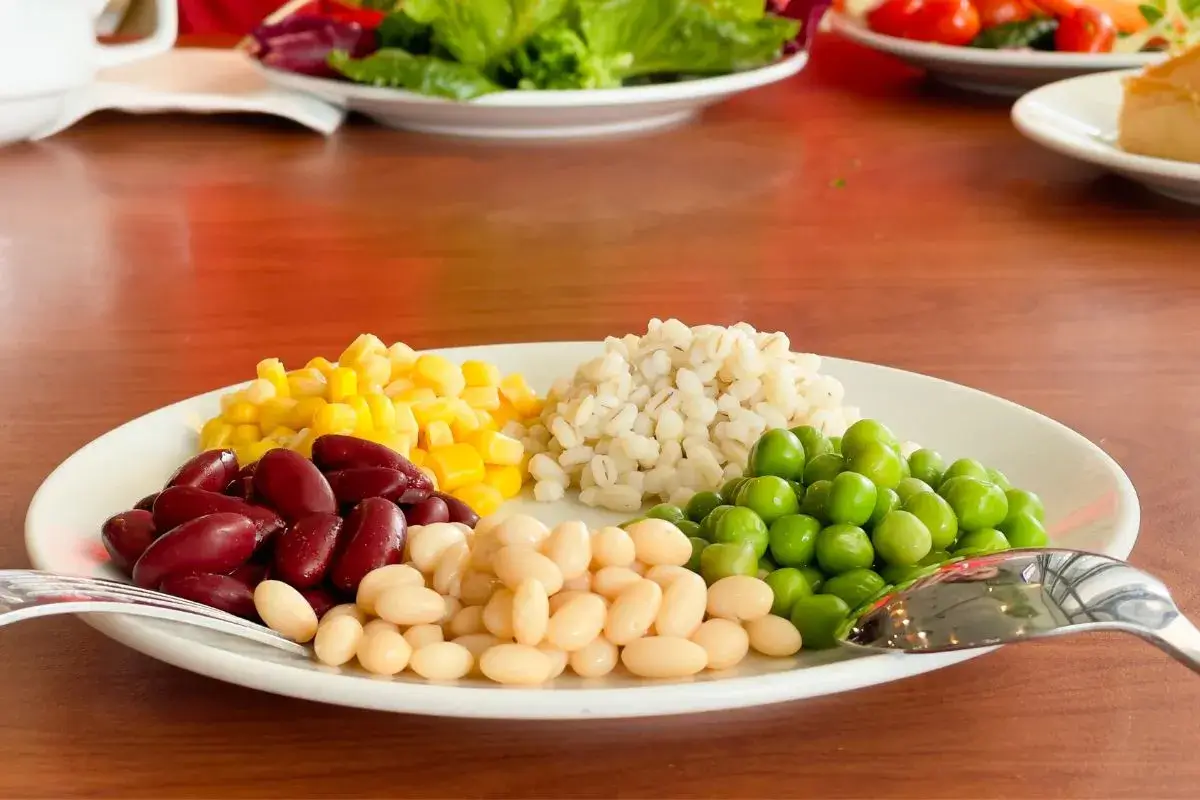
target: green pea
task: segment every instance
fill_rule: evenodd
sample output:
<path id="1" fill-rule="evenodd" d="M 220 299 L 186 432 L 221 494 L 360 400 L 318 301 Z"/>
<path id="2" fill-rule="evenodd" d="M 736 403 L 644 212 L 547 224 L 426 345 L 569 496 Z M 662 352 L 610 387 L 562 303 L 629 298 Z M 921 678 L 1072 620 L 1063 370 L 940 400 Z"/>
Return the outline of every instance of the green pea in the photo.
<path id="1" fill-rule="evenodd" d="M 966 458 L 955 460 L 943 473 L 942 481 L 947 481 L 956 477 L 972 477 L 982 481 L 989 481 L 987 469 L 982 463 L 977 460 Z"/>
<path id="2" fill-rule="evenodd" d="M 1044 506 L 1039 496 L 1033 492 L 1021 489 L 1010 489 L 1005 492 L 1009 507 L 1009 516 L 1021 513 L 1029 513 L 1040 522 L 1045 523 L 1045 513 Z"/>
<path id="3" fill-rule="evenodd" d="M 988 482 L 967 476 L 957 476 L 946 480 L 939 489 L 939 493 L 946 499 L 958 520 L 960 529 L 968 531 L 994 527 L 1004 520 L 1008 512 L 1008 504 L 1005 493 L 997 486 Z"/>
<path id="4" fill-rule="evenodd" d="M 980 528 L 966 533 L 961 536 L 954 551 L 955 556 L 977 555 L 1008 550 L 1011 546 L 1005 535 L 995 528 Z"/>
<path id="5" fill-rule="evenodd" d="M 1005 474 L 1000 471 L 993 468 L 987 468 L 988 481 L 998 486 L 1006 492 L 1013 487 Z"/>
<path id="6" fill-rule="evenodd" d="M 920 519 L 911 513 L 902 510 L 893 512 L 885 517 L 872 531 L 872 542 L 882 561 L 889 564 L 914 565 L 929 553 L 932 548 L 932 538 L 929 530 Z"/>
<path id="7" fill-rule="evenodd" d="M 834 524 L 822 529 L 816 537 L 815 550 L 818 565 L 826 575 L 833 575 L 853 569 L 870 567 L 874 561 L 875 553 L 870 539 L 862 528 L 843 524 Z"/>
<path id="8" fill-rule="evenodd" d="M 919 449 L 911 454 L 908 459 L 911 476 L 924 482 L 929 486 L 935 489 L 941 483 L 945 465 L 941 455 L 934 450 L 926 449 Z"/>
<path id="9" fill-rule="evenodd" d="M 722 504 L 722 498 L 718 493 L 710 491 L 702 491 L 693 495 L 688 502 L 685 512 L 690 520 L 699 523 L 715 508 Z"/>
<path id="10" fill-rule="evenodd" d="M 900 584 L 923 576 L 936 570 L 937 566 L 887 564 L 880 569 L 879 573 L 882 579 L 891 584 Z"/>
<path id="11" fill-rule="evenodd" d="M 784 567 L 801 567 L 809 564 L 813 560 L 816 537 L 822 526 L 820 521 L 810 516 L 799 514 L 782 516 L 769 527 L 769 551 L 774 561 Z"/>
<path id="12" fill-rule="evenodd" d="M 919 493 L 928 492 L 932 494 L 933 490 L 926 482 L 914 477 L 902 478 L 895 490 L 902 503 L 906 502 L 912 496 Z"/>
<path id="13" fill-rule="evenodd" d="M 998 527 L 1013 548 L 1043 548 L 1049 545 L 1048 536 L 1042 523 L 1029 512 L 1025 511 L 1014 515 L 1010 513 Z"/>
<path id="14" fill-rule="evenodd" d="M 809 583 L 804 574 L 795 568 L 781 568 L 772 572 L 763 579 L 772 590 L 774 599 L 771 610 L 772 614 L 788 618 L 797 600 L 801 597 L 809 596 L 813 593 Z"/>
<path id="15" fill-rule="evenodd" d="M 798 598 L 792 607 L 791 620 L 801 634 L 803 647 L 807 649 L 828 649 L 837 645 L 837 633 L 850 611 L 849 606 L 838 595 L 822 594 Z"/>
<path id="16" fill-rule="evenodd" d="M 812 426 L 807 425 L 790 429 L 802 444 L 807 461 L 821 455 L 834 452 L 832 444 L 821 432 Z"/>
<path id="17" fill-rule="evenodd" d="M 676 524 L 685 520 L 686 516 L 682 509 L 672 504 L 665 503 L 654 506 L 647 511 L 646 517 L 664 520 Z"/>
<path id="18" fill-rule="evenodd" d="M 918 562 L 918 566 L 937 566 L 942 564 L 951 559 L 951 554 L 946 550 L 940 549 L 933 550 Z"/>
<path id="19" fill-rule="evenodd" d="M 694 536 L 688 537 L 692 545 L 692 554 L 687 563 L 686 568 L 694 572 L 699 572 L 701 568 L 703 552 L 710 544 L 706 539 Z"/>
<path id="20" fill-rule="evenodd" d="M 676 523 L 676 527 L 688 537 L 700 537 L 700 527 L 699 523 L 688 520 L 683 520 L 683 521 Z"/>
<path id="21" fill-rule="evenodd" d="M 726 543 L 710 544 L 702 550 L 700 558 L 700 574 L 709 585 L 725 577 L 737 575 L 757 576 L 757 558 L 752 545 L 746 541 L 741 543 Z"/>
<path id="22" fill-rule="evenodd" d="M 895 489 L 903 477 L 902 461 L 897 452 L 888 446 L 877 442 L 867 442 L 859 446 L 854 454 L 848 457 L 845 469 L 864 475 L 879 487 Z"/>
<path id="23" fill-rule="evenodd" d="M 841 436 L 831 436 L 829 440 L 833 452 L 840 455 L 842 452 L 842 442 L 843 440 Z"/>
<path id="24" fill-rule="evenodd" d="M 877 573 L 869 569 L 854 569 L 834 576 L 826 580 L 822 588 L 822 594 L 829 594 L 838 596 L 851 608 L 856 608 L 879 593 L 886 585 L 886 581 Z"/>
<path id="25" fill-rule="evenodd" d="M 791 486 L 785 479 L 771 475 L 752 478 L 738 490 L 736 506 L 752 509 L 767 526 L 783 515 L 799 513 L 799 503 Z"/>
<path id="26" fill-rule="evenodd" d="M 901 504 L 899 496 L 895 490 L 889 489 L 879 489 L 877 492 L 877 498 L 876 505 L 868 522 L 868 527 L 872 528 L 891 511 L 901 509 Z"/>
<path id="27" fill-rule="evenodd" d="M 924 492 L 911 496 L 902 509 L 917 517 L 930 532 L 932 549 L 945 550 L 951 547 L 958 536 L 959 524 L 954 512 L 949 503 L 940 495 L 930 492 Z"/>
<path id="28" fill-rule="evenodd" d="M 802 503 L 806 491 L 804 485 L 798 481 L 788 481 L 789 484 L 792 488 L 793 492 L 795 495 L 798 503 Z"/>
<path id="29" fill-rule="evenodd" d="M 762 518 L 748 507 L 733 507 L 719 519 L 713 531 L 713 543 L 749 543 L 754 551 L 755 569 L 757 569 L 757 560 L 766 553 L 769 543 L 768 529 Z"/>
<path id="30" fill-rule="evenodd" d="M 754 476 L 775 476 L 790 480 L 802 475 L 805 464 L 805 451 L 798 437 L 788 429 L 769 429 L 755 442 L 750 451 L 747 464 L 747 474 Z"/>
<path id="31" fill-rule="evenodd" d="M 617 526 L 624 529 L 636 523 L 647 519 L 647 517 L 643 515 L 625 521 L 621 523 Z"/>
<path id="32" fill-rule="evenodd" d="M 774 571 L 780 567 L 772 560 L 768 554 L 760 558 L 758 564 L 758 569 L 760 577 L 763 577 L 764 575 Z"/>
<path id="33" fill-rule="evenodd" d="M 743 483 L 749 478 L 741 477 L 730 479 L 723 484 L 719 490 L 719 494 L 724 504 L 733 505 L 738 491 Z"/>
<path id="34" fill-rule="evenodd" d="M 851 472 L 842 472 L 833 478 L 826 503 L 826 515 L 831 522 L 860 526 L 869 520 L 874 510 L 879 492 L 873 483 L 863 475 Z"/>
<path id="35" fill-rule="evenodd" d="M 825 575 L 817 567 L 810 565 L 795 568 L 806 578 L 812 593 L 817 593 L 823 586 L 825 579 Z"/>
<path id="36" fill-rule="evenodd" d="M 807 489 L 800 509 L 801 513 L 808 515 L 820 520 L 826 520 L 826 509 L 828 497 L 833 483 L 828 480 L 822 480 L 809 485 Z"/>
<path id="37" fill-rule="evenodd" d="M 713 509 L 704 519 L 700 525 L 700 536 L 710 541 L 714 541 L 715 529 L 717 524 L 724 515 L 735 506 L 729 505 L 720 505 Z"/>
<path id="38" fill-rule="evenodd" d="M 829 453 L 817 457 L 809 461 L 804 469 L 803 483 L 808 486 L 823 480 L 831 480 L 845 468 L 845 462 L 841 455 Z"/>
<path id="39" fill-rule="evenodd" d="M 845 432 L 842 439 L 841 452 L 848 459 L 852 458 L 865 446 L 869 444 L 877 444 L 890 448 L 898 448 L 898 441 L 894 434 L 884 425 L 876 420 L 868 419 L 862 419 L 850 426 Z"/>

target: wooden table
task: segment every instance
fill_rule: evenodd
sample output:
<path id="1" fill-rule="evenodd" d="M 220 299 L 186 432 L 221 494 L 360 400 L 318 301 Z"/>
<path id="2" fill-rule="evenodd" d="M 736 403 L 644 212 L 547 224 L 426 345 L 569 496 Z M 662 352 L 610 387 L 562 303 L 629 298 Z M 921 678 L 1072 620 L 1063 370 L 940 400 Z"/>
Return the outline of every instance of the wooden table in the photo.
<path id="1" fill-rule="evenodd" d="M 1164 577 L 1190 612 L 1200 615 L 1196 577 L 1200 455 L 1198 214 L 1042 150 L 1014 132 L 1004 104 L 931 91 L 891 62 L 828 39 L 799 80 L 732 101 L 692 127 L 633 141 L 542 147 L 457 143 L 354 124 L 330 140 L 273 121 L 99 117 L 45 144 L 16 147 L 0 155 L 0 474 L 7 533 L 0 541 L 4 565 L 27 565 L 21 538 L 23 511 L 41 479 L 76 447 L 125 420 L 180 398 L 241 379 L 267 353 L 292 361 L 336 351 L 362 330 L 421 346 L 585 338 L 640 329 L 651 315 L 784 329 L 802 349 L 893 365 L 976 386 L 1048 413 L 1101 444 L 1127 468 L 1142 495 L 1145 526 L 1132 560 Z M 1103 637 L 1025 646 L 906 681 L 835 697 L 741 712 L 630 722 L 519 724 L 387 716 L 301 702 L 224 685 L 157 663 L 66 619 L 5 629 L 0 796 L 676 796 L 1185 798 L 1200 793 L 1200 681 L 1156 651 L 1127 638 Z"/>

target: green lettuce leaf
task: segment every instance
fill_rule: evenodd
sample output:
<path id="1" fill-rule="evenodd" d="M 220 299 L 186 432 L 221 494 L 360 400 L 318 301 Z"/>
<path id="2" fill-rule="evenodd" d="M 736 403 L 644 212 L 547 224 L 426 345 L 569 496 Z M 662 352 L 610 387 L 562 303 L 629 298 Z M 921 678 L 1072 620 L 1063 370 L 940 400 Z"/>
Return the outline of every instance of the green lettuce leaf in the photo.
<path id="1" fill-rule="evenodd" d="M 416 56 L 399 49 L 382 49 L 363 59 L 354 59 L 342 51 L 335 51 L 328 56 L 331 67 L 354 82 L 373 86 L 404 89 L 426 95 L 458 100 L 469 100 L 502 89 L 476 68 L 431 56 Z"/>
<path id="2" fill-rule="evenodd" d="M 559 21 L 537 32 L 511 54 L 500 70 L 511 83 L 521 89 L 562 90 L 613 88 L 621 86 L 620 78 L 607 69 L 606 62 L 594 56 L 581 36 L 568 21 Z"/>
<path id="3" fill-rule="evenodd" d="M 413 55 L 422 55 L 430 53 L 432 48 L 432 26 L 417 21 L 402 10 L 386 15 L 376 31 L 380 48 L 396 48 L 404 50 Z"/>
<path id="4" fill-rule="evenodd" d="M 493 63 L 522 45 L 540 28 L 563 16 L 571 0 L 405 0 L 404 10 L 411 18 L 432 28 L 434 42 L 461 63 L 481 68 Z"/>

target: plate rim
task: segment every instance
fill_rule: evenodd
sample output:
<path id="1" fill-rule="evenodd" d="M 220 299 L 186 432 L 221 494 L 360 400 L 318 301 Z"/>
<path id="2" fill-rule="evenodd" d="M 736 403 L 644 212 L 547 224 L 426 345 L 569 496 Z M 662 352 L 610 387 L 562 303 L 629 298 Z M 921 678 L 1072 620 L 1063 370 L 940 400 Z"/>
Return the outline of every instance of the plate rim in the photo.
<path id="1" fill-rule="evenodd" d="M 935 654 L 883 654 L 847 658 L 802 668 L 787 668 L 761 674 L 675 682 L 644 682 L 637 685 L 572 688 L 539 687 L 531 688 L 431 684 L 418 679 L 386 681 L 382 692 L 366 688 L 377 679 L 364 675 L 317 669 L 296 669 L 293 665 L 262 659 L 172 632 L 173 623 L 109 614 L 79 615 L 85 623 L 128 647 L 163 662 L 211 678 L 267 692 L 350 707 L 446 717 L 538 720 L 628 718 L 696 713 L 757 706 L 845 692 L 899 680 L 957 664 L 992 652 L 995 648 Z M 1061 422 L 1001 396 L 941 378 L 886 365 L 821 355 L 822 363 L 834 362 L 914 377 L 994 401 L 1047 423 L 1096 455 L 1116 484 L 1117 501 L 1109 554 L 1126 559 L 1137 541 L 1140 524 L 1140 501 L 1130 478 L 1117 461 L 1096 443 Z M 69 463 L 122 429 L 179 406 L 244 386 L 245 381 L 181 399 L 137 416 L 97 436 L 68 455 L 43 480 L 30 500 L 25 519 L 25 550 L 36 569 L 47 569 L 48 561 L 33 525 L 51 490 L 50 483 Z M 452 356 L 456 351 L 527 346 L 602 348 L 603 342 L 577 340 L 497 343 L 422 350 Z"/>

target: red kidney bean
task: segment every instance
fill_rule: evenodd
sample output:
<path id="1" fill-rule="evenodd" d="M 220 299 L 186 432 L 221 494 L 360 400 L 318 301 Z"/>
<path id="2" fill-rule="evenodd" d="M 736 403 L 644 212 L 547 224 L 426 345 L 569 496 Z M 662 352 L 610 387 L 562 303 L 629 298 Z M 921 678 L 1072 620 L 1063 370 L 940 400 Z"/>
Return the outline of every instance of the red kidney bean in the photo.
<path id="1" fill-rule="evenodd" d="M 257 615 L 251 589 L 244 583 L 232 576 L 209 573 L 172 574 L 163 579 L 159 587 L 160 591 L 230 613 L 243 618 L 254 619 Z"/>
<path id="2" fill-rule="evenodd" d="M 204 451 L 185 463 L 168 479 L 165 488 L 176 486 L 190 486 L 215 492 L 221 492 L 238 473 L 238 464 L 235 452 L 229 449 Z"/>
<path id="3" fill-rule="evenodd" d="M 410 461 L 384 445 L 350 436 L 331 434 L 317 437 L 313 444 L 313 461 L 322 472 L 368 467 L 382 467 L 398 471 L 408 478 L 408 485 L 398 497 L 394 498 L 396 502 L 409 503 L 417 502 L 429 496 L 433 489 L 431 479 Z"/>
<path id="4" fill-rule="evenodd" d="M 153 514 L 156 528 L 160 531 L 168 531 L 188 521 L 214 513 L 233 513 L 243 515 L 254 521 L 257 532 L 257 541 L 260 546 L 284 526 L 283 520 L 273 511 L 265 507 L 252 505 L 240 499 L 188 486 L 177 486 L 163 490 L 154 503 Z"/>
<path id="5" fill-rule="evenodd" d="M 479 515 L 464 502 L 447 494 L 440 492 L 434 492 L 433 496 L 440 499 L 446 504 L 449 515 L 449 522 L 463 523 L 474 529 L 479 519 Z"/>
<path id="6" fill-rule="evenodd" d="M 156 539 L 145 551 L 134 566 L 132 576 L 135 583 L 145 588 L 157 588 L 166 577 L 176 574 L 199 573 L 228 573 L 245 563 L 254 551 L 256 540 L 256 528 L 254 522 L 244 515 L 232 513 L 214 513 L 185 522 Z"/>
<path id="7" fill-rule="evenodd" d="M 339 603 L 338 599 L 326 589 L 318 587 L 301 591 L 301 595 L 310 603 L 319 621 L 332 607 Z"/>
<path id="8" fill-rule="evenodd" d="M 252 561 L 239 567 L 231 572 L 229 576 L 243 583 L 252 590 L 261 582 L 266 579 L 268 569 L 265 564 L 259 564 Z"/>
<path id="9" fill-rule="evenodd" d="M 407 488 L 409 481 L 404 474 L 396 470 L 380 467 L 358 467 L 329 472 L 325 475 L 339 504 L 352 507 L 368 497 L 382 497 L 393 501 L 402 495 Z"/>
<path id="10" fill-rule="evenodd" d="M 403 509 L 407 522 L 410 526 L 450 522 L 449 510 L 445 502 L 440 497 L 430 497 L 422 501 L 408 506 Z"/>
<path id="11" fill-rule="evenodd" d="M 254 489 L 256 496 L 280 514 L 289 523 L 312 514 L 337 512 L 337 504 L 329 483 L 313 463 L 297 453 L 283 448 L 268 451 L 259 461 L 254 473 Z"/>
<path id="12" fill-rule="evenodd" d="M 104 546 L 115 566 L 127 575 L 131 575 L 133 566 L 145 551 L 156 538 L 156 530 L 151 512 L 143 509 L 136 509 L 120 513 L 108 519 L 102 526 L 101 537 Z"/>
<path id="13" fill-rule="evenodd" d="M 224 488 L 223 493 L 229 496 L 237 497 L 251 503 L 254 502 L 253 477 L 258 461 L 249 464 L 239 470 L 237 474 Z"/>
<path id="14" fill-rule="evenodd" d="M 159 494 L 158 491 L 144 497 L 133 507 L 138 510 L 152 511 L 153 505 Z"/>
<path id="15" fill-rule="evenodd" d="M 317 585 L 322 581 L 330 565 L 343 525 L 342 519 L 335 514 L 315 514 L 300 519 L 275 537 L 272 570 L 272 577 L 299 589 L 306 589 Z"/>
<path id="16" fill-rule="evenodd" d="M 399 562 L 402 557 L 407 529 L 404 515 L 394 503 L 382 498 L 368 498 L 359 503 L 347 519 L 339 548 L 330 571 L 331 581 L 334 587 L 345 592 L 353 592 L 366 574 L 377 568 Z"/>

